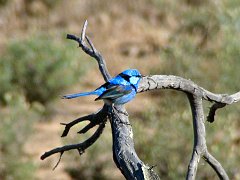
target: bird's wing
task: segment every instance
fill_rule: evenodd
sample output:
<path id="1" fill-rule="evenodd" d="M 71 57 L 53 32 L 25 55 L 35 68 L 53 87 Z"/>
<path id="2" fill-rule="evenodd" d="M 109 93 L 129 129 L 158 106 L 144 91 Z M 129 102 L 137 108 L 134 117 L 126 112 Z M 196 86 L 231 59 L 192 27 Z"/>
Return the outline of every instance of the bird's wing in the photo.
<path id="1" fill-rule="evenodd" d="M 132 89 L 131 86 L 115 85 L 113 86 L 112 86 L 109 88 L 97 98 L 94 100 L 107 99 L 116 99 L 127 94 L 131 93 Z"/>

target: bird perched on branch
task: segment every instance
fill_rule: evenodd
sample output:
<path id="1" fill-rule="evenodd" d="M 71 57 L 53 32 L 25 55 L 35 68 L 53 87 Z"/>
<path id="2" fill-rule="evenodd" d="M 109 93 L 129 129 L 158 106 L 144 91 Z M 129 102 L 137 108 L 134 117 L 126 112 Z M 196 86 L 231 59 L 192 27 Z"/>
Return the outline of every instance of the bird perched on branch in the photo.
<path id="1" fill-rule="evenodd" d="M 122 72 L 115 77 L 111 79 L 107 82 L 95 90 L 90 92 L 86 92 L 74 94 L 65 95 L 61 98 L 68 99 L 76 98 L 82 96 L 94 95 L 98 95 L 98 96 L 95 100 L 95 101 L 99 100 L 103 100 L 105 103 L 119 105 L 124 104 L 132 100 L 136 95 L 138 87 L 138 85 L 142 76 L 138 70 L 134 69 L 129 69 Z"/>

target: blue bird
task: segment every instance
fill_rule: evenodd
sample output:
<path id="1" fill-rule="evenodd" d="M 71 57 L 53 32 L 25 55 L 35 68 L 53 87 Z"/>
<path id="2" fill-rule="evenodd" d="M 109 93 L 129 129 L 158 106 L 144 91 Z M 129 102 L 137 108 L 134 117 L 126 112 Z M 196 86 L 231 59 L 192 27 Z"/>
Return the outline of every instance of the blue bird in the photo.
<path id="1" fill-rule="evenodd" d="M 95 100 L 95 101 L 99 100 L 103 100 L 106 103 L 110 105 L 111 104 L 119 105 L 124 104 L 128 102 L 133 99 L 136 95 L 139 83 L 142 77 L 139 71 L 135 69 L 129 69 L 122 72 L 115 77 L 111 79 L 107 82 L 95 90 L 90 92 L 86 92 L 74 94 L 64 95 L 63 98 L 65 99 L 69 99 L 76 98 L 82 96 L 94 95 L 98 95 L 98 96 Z"/>

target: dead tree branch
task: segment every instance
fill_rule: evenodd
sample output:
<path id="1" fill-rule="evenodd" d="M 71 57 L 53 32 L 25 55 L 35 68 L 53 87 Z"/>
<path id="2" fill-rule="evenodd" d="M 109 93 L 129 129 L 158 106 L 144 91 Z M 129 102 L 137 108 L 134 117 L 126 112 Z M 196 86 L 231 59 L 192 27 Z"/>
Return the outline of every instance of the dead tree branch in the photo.
<path id="1" fill-rule="evenodd" d="M 78 150 L 80 155 L 89 147 L 99 138 L 102 133 L 105 126 L 106 119 L 105 122 L 100 123 L 98 128 L 92 136 L 85 141 L 81 143 L 75 144 L 66 145 L 61 147 L 58 147 L 46 152 L 41 156 L 41 160 L 43 160 L 50 156 L 54 154 L 59 153 L 62 155 L 65 151 L 74 150 L 74 149 Z"/>
<path id="2" fill-rule="evenodd" d="M 214 119 L 215 111 L 219 108 L 235 103 L 239 101 L 240 92 L 236 93 L 232 95 L 222 94 L 216 94 L 212 93 L 197 85 L 191 81 L 180 77 L 169 75 L 170 76 L 164 75 L 156 75 L 152 76 L 143 78 L 139 87 L 138 92 L 142 92 L 150 90 L 159 89 L 173 89 L 184 92 L 187 94 L 190 104 L 192 112 L 193 121 L 194 139 L 194 144 L 193 148 L 192 157 L 188 166 L 187 179 L 191 180 L 195 178 L 197 171 L 198 164 L 201 157 L 215 170 L 220 179 L 228 180 L 229 179 L 225 171 L 220 163 L 208 152 L 206 143 L 206 139 L 205 124 L 202 100 L 206 100 L 211 102 L 215 102 L 213 106 L 210 110 L 208 118 L 212 121 Z"/>
<path id="3" fill-rule="evenodd" d="M 115 163 L 126 179 L 137 179 L 141 180 L 146 179 L 160 179 L 156 173 L 152 169 L 152 168 L 144 164 L 139 158 L 134 148 L 133 133 L 126 110 L 125 110 L 124 106 L 113 107 L 105 104 L 101 110 L 97 112 L 77 119 L 69 123 L 61 123 L 66 126 L 61 137 L 67 136 L 72 126 L 73 126 L 83 121 L 89 121 L 91 122 L 78 132 L 81 133 L 85 133 L 93 127 L 99 124 L 99 127 L 91 137 L 82 143 L 68 145 L 56 148 L 44 153 L 41 157 L 42 160 L 56 153 L 60 153 L 60 159 L 64 152 L 75 149 L 79 151 L 80 155 L 97 140 L 103 131 L 108 118 L 110 121 L 112 130 L 113 144 L 112 148 L 113 152 L 113 158 Z M 206 141 L 205 121 L 202 101 L 204 100 L 209 101 L 214 103 L 210 109 L 207 119 L 209 122 L 213 122 L 214 120 L 216 110 L 230 104 L 240 101 L 240 92 L 231 95 L 223 94 L 215 94 L 204 89 L 190 80 L 171 75 L 155 75 L 151 76 L 143 77 L 138 88 L 138 93 L 150 90 L 163 89 L 172 89 L 184 92 L 187 96 L 191 107 L 193 127 L 194 141 L 192 153 L 192 157 L 189 163 L 186 179 L 191 180 L 195 179 L 200 158 L 203 158 L 215 171 L 220 179 L 227 180 L 229 179 L 223 167 L 208 151 Z M 87 21 L 85 21 L 80 38 L 79 38 L 74 35 L 67 34 L 67 38 L 78 42 L 79 45 L 85 53 L 94 58 L 98 63 L 100 71 L 105 81 L 108 81 L 111 77 L 107 69 L 106 64 L 104 59 L 94 46 L 89 37 L 86 35 Z M 121 110 L 116 112 L 115 108 Z M 85 41 L 87 38 L 87 44 Z"/>
<path id="4" fill-rule="evenodd" d="M 86 31 L 87 25 L 88 24 L 87 20 L 86 20 L 83 26 L 83 28 L 81 34 L 81 38 L 78 38 L 77 36 L 69 34 L 67 34 L 67 39 L 70 39 L 76 41 L 85 53 L 96 59 L 98 63 L 100 71 L 101 72 L 103 77 L 105 81 L 109 81 L 107 80 L 111 79 L 111 75 L 109 73 L 104 59 L 102 55 L 97 50 L 94 46 L 89 37 L 88 36 L 84 36 L 86 35 Z M 86 37 L 88 45 L 86 44 L 85 39 Z M 90 48 L 88 46 L 89 44 Z"/>
<path id="5" fill-rule="evenodd" d="M 60 123 L 65 126 L 65 130 L 63 132 L 62 137 L 66 137 L 69 131 L 70 131 L 71 127 L 83 121 L 89 120 L 91 122 L 78 133 L 84 133 L 86 132 L 96 125 L 99 125 L 99 127 L 93 135 L 88 139 L 82 143 L 68 145 L 56 148 L 44 153 L 41 157 L 42 160 L 56 153 L 60 153 L 60 158 L 56 166 L 57 166 L 64 152 L 70 150 L 77 149 L 81 154 L 98 139 L 104 129 L 107 118 L 111 119 L 113 141 L 113 158 L 117 166 L 121 171 L 124 176 L 128 179 L 159 179 L 156 173 L 153 172 L 152 168 L 144 164 L 138 157 L 134 149 L 134 144 L 132 134 L 132 130 L 128 118 L 127 113 L 118 113 L 126 111 L 122 105 L 116 108 L 122 111 L 117 111 L 112 107 L 105 104 L 99 112 L 88 115 L 77 119 L 69 123 Z M 100 71 L 105 81 L 108 81 L 111 77 L 107 69 L 106 64 L 104 59 L 94 46 L 89 37 L 86 35 L 87 21 L 85 21 L 80 38 L 74 35 L 67 34 L 67 38 L 78 42 L 79 46 L 87 54 L 94 58 L 98 63 Z M 86 44 L 85 39 L 88 39 Z"/>

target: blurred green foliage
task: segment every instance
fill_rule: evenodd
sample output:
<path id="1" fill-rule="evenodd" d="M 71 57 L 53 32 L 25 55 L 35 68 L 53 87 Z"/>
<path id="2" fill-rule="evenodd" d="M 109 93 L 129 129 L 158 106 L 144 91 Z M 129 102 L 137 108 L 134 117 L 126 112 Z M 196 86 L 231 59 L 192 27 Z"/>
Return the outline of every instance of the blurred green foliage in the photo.
<path id="1" fill-rule="evenodd" d="M 0 82 L 1 86 L 0 91 L 0 115 L 1 119 L 0 134 L 0 160 L 2 165 L 0 167 L 0 179 L 17 179 L 21 180 L 26 179 L 34 179 L 36 167 L 31 160 L 32 157 L 28 157 L 25 153 L 26 151 L 25 146 L 29 136 L 31 136 L 33 125 L 41 116 L 45 111 L 45 105 L 53 100 L 54 98 L 59 97 L 60 93 L 70 85 L 79 81 L 80 77 L 86 68 L 82 62 L 81 66 L 79 59 L 82 55 L 76 48 L 76 44 L 65 40 L 63 44 L 59 37 L 54 38 L 49 35 L 33 35 L 25 39 L 19 39 L 10 41 L 1 53 L 0 62 L 0 73 L 1 71 Z"/>
<path id="2" fill-rule="evenodd" d="M 42 3 L 49 8 L 53 8 L 62 0 L 37 0 L 37 1 Z M 0 6 L 2 6 L 6 5 L 6 4 L 11 2 L 13 0 L 0 0 Z M 27 6 L 34 2 L 34 0 L 25 0 L 21 3 L 25 3 L 26 7 Z M 36 0 L 35 1 L 36 3 Z"/>
<path id="3" fill-rule="evenodd" d="M 6 5 L 7 4 L 9 0 L 0 0 L 0 7 Z"/>
<path id="4" fill-rule="evenodd" d="M 163 74 L 172 74 L 182 76 L 186 78 L 190 78 L 202 86 L 212 91 L 219 92 L 236 92 L 239 88 L 237 84 L 238 78 L 240 51 L 239 52 L 240 42 L 239 40 L 240 36 L 240 19 L 239 21 L 240 13 L 240 3 L 236 1 L 222 1 L 218 3 L 211 2 L 209 1 L 197 6 L 190 6 L 179 1 L 180 2 L 170 3 L 165 2 L 163 8 L 168 7 L 169 11 L 168 13 L 174 17 L 179 22 L 180 22 L 175 31 L 170 37 L 168 45 L 162 48 L 160 55 L 161 67 L 156 67 L 151 70 L 151 74 L 157 74 L 160 72 Z M 156 0 L 156 2 L 163 6 L 162 1 Z"/>
<path id="5" fill-rule="evenodd" d="M 78 58 L 82 58 L 74 43 L 63 43 L 59 40 L 57 40 L 45 35 L 40 35 L 38 36 L 31 36 L 30 38 L 21 40 L 16 40 L 9 42 L 5 51 L 0 58 L 0 73 L 1 71 L 0 82 L 1 86 L 0 93 L 0 101 L 4 103 L 4 97 L 7 93 L 22 92 L 28 101 L 32 102 L 36 101 L 45 104 L 56 97 L 58 97 L 62 91 L 70 85 L 78 81 L 80 76 L 84 71 L 84 63 L 80 65 Z"/>
<path id="6" fill-rule="evenodd" d="M 39 116 L 37 105 L 30 106 L 30 105 L 25 99 L 23 95 L 16 93 L 13 95 L 7 95 L 7 101 L 6 99 L 7 107 L 1 107 L 0 114 L 1 119 L 0 134 L 0 159 L 1 163 L 0 170 L 0 179 L 5 180 L 15 179 L 22 180 L 29 179 L 29 180 L 34 178 L 34 174 L 36 167 L 25 154 L 24 146 L 32 132 L 32 126 L 35 122 Z"/>
<path id="7" fill-rule="evenodd" d="M 49 8 L 53 8 L 62 0 L 38 0 L 38 1 L 42 3 Z M 26 0 L 25 1 L 26 5 L 27 5 L 34 2 L 35 1 L 37 0 Z"/>

